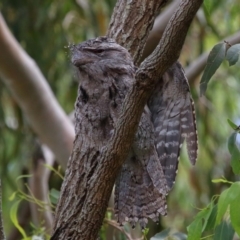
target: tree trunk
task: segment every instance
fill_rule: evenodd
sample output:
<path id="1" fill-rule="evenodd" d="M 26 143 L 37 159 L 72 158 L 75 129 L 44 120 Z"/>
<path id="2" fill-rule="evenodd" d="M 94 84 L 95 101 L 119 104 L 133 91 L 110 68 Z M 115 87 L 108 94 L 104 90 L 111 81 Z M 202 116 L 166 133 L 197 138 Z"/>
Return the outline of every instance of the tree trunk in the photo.
<path id="1" fill-rule="evenodd" d="M 168 24 L 161 40 L 154 52 L 141 64 L 136 74 L 135 83 L 127 94 L 123 104 L 123 109 L 112 137 L 108 144 L 100 150 L 95 147 L 93 142 L 83 138 L 76 122 L 76 136 L 72 154 L 70 158 L 61 191 L 60 197 L 56 211 L 54 229 L 51 240 L 64 240 L 68 239 L 75 240 L 95 240 L 101 227 L 114 183 L 114 182 L 130 148 L 144 107 L 154 86 L 161 76 L 178 58 L 190 24 L 197 11 L 201 5 L 203 0 L 182 0 L 178 8 Z M 116 5 L 110 25 L 108 36 L 115 38 L 117 42 L 129 50 L 134 59 L 135 63 L 138 63 L 149 32 L 151 30 L 155 16 L 166 1 L 152 0 L 139 1 L 135 0 L 131 1 L 119 0 Z"/>

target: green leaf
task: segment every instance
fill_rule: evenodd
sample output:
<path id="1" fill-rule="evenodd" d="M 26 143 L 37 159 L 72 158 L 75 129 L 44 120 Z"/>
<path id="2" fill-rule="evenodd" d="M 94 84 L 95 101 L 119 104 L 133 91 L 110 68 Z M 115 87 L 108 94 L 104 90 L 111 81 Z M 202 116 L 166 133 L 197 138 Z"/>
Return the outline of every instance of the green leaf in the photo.
<path id="1" fill-rule="evenodd" d="M 53 187 L 50 191 L 49 195 L 52 203 L 55 204 L 57 204 L 58 198 L 59 200 L 60 193 L 61 192 L 55 189 Z"/>
<path id="2" fill-rule="evenodd" d="M 219 199 L 217 206 L 218 206 L 217 209 L 217 215 L 216 219 L 215 226 L 219 224 L 221 221 L 221 220 L 226 212 L 227 209 L 229 204 L 230 204 L 230 200 L 229 191 L 231 189 L 227 189 L 223 191 L 220 196 Z"/>
<path id="3" fill-rule="evenodd" d="M 15 192 L 13 192 L 11 196 L 9 198 L 10 201 L 14 200 L 16 196 L 17 192 L 16 190 Z"/>
<path id="4" fill-rule="evenodd" d="M 163 240 L 167 238 L 170 232 L 170 229 L 166 229 L 162 231 L 163 232 L 158 233 L 151 238 L 149 239 L 152 240 Z"/>
<path id="5" fill-rule="evenodd" d="M 58 172 L 55 168 L 48 164 L 45 164 L 43 165 L 52 171 L 57 175 L 63 180 L 64 178 L 62 174 L 61 174 L 59 170 L 60 170 L 59 168 Z"/>
<path id="6" fill-rule="evenodd" d="M 207 225 L 213 209 L 214 205 L 214 204 L 212 201 L 206 209 L 204 209 L 204 217 L 203 215 L 204 223 L 202 228 L 202 232 L 205 231 Z"/>
<path id="7" fill-rule="evenodd" d="M 233 183 L 223 178 L 219 178 L 221 179 L 213 179 L 212 182 L 215 183 L 226 183 L 231 184 Z"/>
<path id="8" fill-rule="evenodd" d="M 227 50 L 226 59 L 228 60 L 229 64 L 229 66 L 235 65 L 237 62 L 239 58 L 240 50 L 240 44 L 236 44 L 232 46 Z"/>
<path id="9" fill-rule="evenodd" d="M 200 240 L 202 231 L 202 219 L 198 219 L 194 220 L 187 228 L 188 234 L 187 240 Z"/>
<path id="10" fill-rule="evenodd" d="M 196 215 L 195 219 L 202 220 L 204 219 L 204 223 L 202 227 L 202 232 L 203 232 L 205 228 L 208 221 L 209 216 L 210 217 L 212 209 L 213 209 L 213 204 L 215 203 L 211 202 L 207 207 L 202 210 Z"/>
<path id="11" fill-rule="evenodd" d="M 240 152 L 238 148 L 237 147 L 236 145 L 235 148 L 233 150 L 231 160 L 231 166 L 234 173 L 234 174 L 239 175 L 240 173 Z"/>
<path id="12" fill-rule="evenodd" d="M 231 201 L 238 197 L 238 196 L 240 192 L 240 183 L 239 181 L 234 183 L 233 183 L 229 189 L 228 193 L 230 201 Z"/>
<path id="13" fill-rule="evenodd" d="M 228 147 L 229 151 L 232 156 L 231 157 L 231 166 L 235 175 L 240 174 L 240 151 L 236 143 L 236 141 L 237 133 L 235 132 L 233 133 L 232 133 L 228 140 Z"/>
<path id="14" fill-rule="evenodd" d="M 187 239 L 187 235 L 183 233 L 179 232 L 177 232 L 173 234 L 174 238 L 178 240 L 186 240 Z"/>
<path id="15" fill-rule="evenodd" d="M 226 45 L 225 43 L 220 43 L 216 45 L 215 45 L 211 51 L 208 57 L 207 63 L 201 80 L 200 85 L 200 95 L 201 95 L 205 94 L 207 87 L 207 85 L 213 75 L 219 67 L 225 57 Z"/>
<path id="16" fill-rule="evenodd" d="M 209 15 L 211 8 L 211 0 L 204 0 L 204 6 L 206 9 Z"/>
<path id="17" fill-rule="evenodd" d="M 170 229 L 166 229 L 161 232 L 156 234 L 156 235 L 149 239 L 152 240 L 186 240 L 187 238 L 186 234 L 179 232 L 172 233 L 171 234 Z"/>
<path id="18" fill-rule="evenodd" d="M 212 211 L 214 207 L 214 202 L 212 201 L 209 205 L 198 213 L 195 218 L 194 222 L 192 222 L 192 224 L 188 226 L 188 230 L 189 234 L 188 235 L 188 239 L 198 239 L 197 237 L 201 238 L 201 233 L 204 231 L 208 224 L 210 216 L 211 216 Z M 201 229 L 199 230 L 199 226 L 201 226 Z M 199 231 L 201 232 L 199 234 L 198 230 Z M 204 223 L 203 221 L 204 219 Z"/>
<path id="19" fill-rule="evenodd" d="M 237 130 L 238 128 L 239 127 L 235 124 L 229 119 L 227 119 L 228 123 L 232 128 L 233 130 Z"/>
<path id="20" fill-rule="evenodd" d="M 231 224 L 226 222 L 227 221 L 223 221 L 222 223 L 215 228 L 214 235 L 214 239 L 212 240 L 232 240 L 234 235 L 234 230 Z"/>
<path id="21" fill-rule="evenodd" d="M 240 203 L 239 205 L 240 201 L 240 186 L 239 189 L 238 189 L 236 197 L 231 201 L 230 206 L 230 217 L 232 225 L 239 236 L 240 238 Z"/>
<path id="22" fill-rule="evenodd" d="M 149 231 L 149 228 L 146 228 L 142 230 L 144 236 L 146 237 Z"/>
<path id="23" fill-rule="evenodd" d="M 228 140 L 228 149 L 231 155 L 232 154 L 233 154 L 235 147 L 236 149 L 236 143 L 235 145 L 236 141 L 237 133 L 235 132 L 233 133 L 232 133 Z"/>
<path id="24" fill-rule="evenodd" d="M 10 210 L 10 218 L 14 225 L 19 231 L 22 235 L 24 239 L 27 239 L 27 236 L 24 230 L 19 224 L 17 217 L 17 212 L 20 201 L 18 201 L 14 203 Z"/>
<path id="25" fill-rule="evenodd" d="M 214 205 L 214 207 L 212 209 L 210 216 L 209 215 L 207 222 L 206 220 L 206 224 L 204 224 L 205 226 L 203 227 L 204 231 L 208 231 L 214 229 L 216 220 L 217 212 L 217 205 Z"/>
<path id="26" fill-rule="evenodd" d="M 29 178 L 33 176 L 32 174 L 28 174 L 26 175 L 21 175 L 16 178 L 16 182 L 17 181 L 23 178 Z"/>
<path id="27" fill-rule="evenodd" d="M 228 193 L 228 201 L 230 205 L 230 216 L 232 224 L 235 230 L 238 234 L 240 237 L 240 209 L 239 205 L 240 199 L 240 182 L 236 182 L 232 184 L 232 185 L 228 190 L 227 195 Z"/>

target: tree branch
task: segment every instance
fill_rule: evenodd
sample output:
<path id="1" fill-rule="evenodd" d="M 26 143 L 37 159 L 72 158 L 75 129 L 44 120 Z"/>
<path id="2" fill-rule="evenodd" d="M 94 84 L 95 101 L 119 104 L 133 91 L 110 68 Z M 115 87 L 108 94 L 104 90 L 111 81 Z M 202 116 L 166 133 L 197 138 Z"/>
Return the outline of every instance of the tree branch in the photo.
<path id="1" fill-rule="evenodd" d="M 127 94 L 123 106 L 116 128 L 110 141 L 104 148 L 97 152 L 97 156 L 91 153 L 88 154 L 80 150 L 81 143 L 84 144 L 84 140 L 81 136 L 77 135 L 74 143 L 74 148 L 68 166 L 62 187 L 59 201 L 56 212 L 56 216 L 53 236 L 50 240 L 75 239 L 95 240 L 96 239 L 104 217 L 115 179 L 120 168 L 126 158 L 133 140 L 144 106 L 153 88 L 162 75 L 178 58 L 188 29 L 191 22 L 203 0 L 183 0 L 168 24 L 161 41 L 154 52 L 142 63 L 137 73 L 136 81 L 134 85 Z M 135 62 L 139 60 L 143 46 L 147 36 L 141 29 L 148 32 L 153 23 L 154 17 L 153 11 L 148 11 L 151 6 L 157 8 L 159 0 L 142 2 L 141 8 L 133 8 L 131 4 L 137 4 L 141 1 L 131 1 L 130 5 L 126 6 L 128 1 L 119 0 L 115 8 L 112 20 L 108 34 L 112 37 L 116 37 L 118 42 L 128 49 L 134 57 Z M 94 158 L 95 162 L 97 157 L 97 164 L 89 172 L 84 172 L 84 164 L 89 164 Z M 149 20 L 145 21 L 141 19 L 138 31 L 134 33 L 132 28 L 136 27 L 134 22 L 139 22 L 139 15 Z M 121 28 L 118 24 L 120 22 L 119 17 L 122 17 L 124 24 Z M 140 48 L 136 46 L 135 38 L 142 40 L 138 44 Z M 144 10 L 152 17 L 148 17 L 143 14 L 142 10 Z M 131 16 L 128 23 L 126 20 L 126 16 Z M 115 29 L 123 29 L 121 33 Z M 116 14 L 119 11 L 121 15 Z"/>
<path id="2" fill-rule="evenodd" d="M 156 16 L 159 12 L 162 7 L 169 1 L 167 0 L 158 0 L 160 1 L 152 0 L 146 0 L 142 1 L 136 0 L 131 1 L 119 0 L 116 4 L 114 11 L 112 15 L 108 30 L 107 35 L 108 36 L 115 39 L 117 43 L 125 47 L 130 53 L 133 58 L 135 63 L 139 63 L 140 58 L 142 54 L 147 38 L 152 27 Z"/>
<path id="3" fill-rule="evenodd" d="M 149 75 L 149 81 L 153 81 L 153 75 L 155 75 L 155 79 L 158 79 L 158 76 L 163 74 L 170 66 L 172 64 L 176 61 L 179 56 L 188 30 L 193 18 L 196 14 L 196 10 L 198 10 L 202 3 L 200 0 L 196 1 L 189 0 L 187 1 L 182 1 L 178 9 L 170 20 L 165 30 L 162 38 L 160 42 L 152 54 L 141 64 L 141 68 L 138 74 L 141 74 L 141 71 L 143 71 L 145 75 Z"/>
<path id="4" fill-rule="evenodd" d="M 158 44 L 168 23 L 174 12 L 177 8 L 180 2 L 180 0 L 175 0 L 162 12 L 160 14 L 155 20 L 154 23 L 152 30 L 151 30 L 147 39 L 146 44 L 144 48 L 143 53 L 141 57 L 140 62 L 141 62 L 148 56 L 152 53 Z"/>
<path id="5" fill-rule="evenodd" d="M 54 155 L 47 146 L 41 146 L 39 145 L 33 158 L 33 166 L 31 170 L 33 176 L 28 180 L 29 184 L 29 187 L 34 198 L 40 201 L 45 203 L 44 209 L 40 209 L 39 205 L 35 202 L 30 202 L 30 206 L 32 218 L 33 223 L 37 226 L 40 227 L 44 226 L 46 234 L 50 234 L 52 230 L 53 219 L 52 212 L 50 205 L 48 193 L 49 193 L 48 183 L 51 170 L 44 165 L 46 164 L 50 166 L 54 165 Z"/>
<path id="6" fill-rule="evenodd" d="M 0 76 L 12 93 L 21 108 L 24 112 L 30 124 L 41 140 L 50 147 L 63 167 L 65 168 L 71 151 L 74 137 L 74 129 L 72 124 L 56 100 L 46 80 L 35 63 L 22 48 L 12 35 L 7 27 L 1 14 L 0 15 L 0 43 L 1 47 L 0 62 Z"/>

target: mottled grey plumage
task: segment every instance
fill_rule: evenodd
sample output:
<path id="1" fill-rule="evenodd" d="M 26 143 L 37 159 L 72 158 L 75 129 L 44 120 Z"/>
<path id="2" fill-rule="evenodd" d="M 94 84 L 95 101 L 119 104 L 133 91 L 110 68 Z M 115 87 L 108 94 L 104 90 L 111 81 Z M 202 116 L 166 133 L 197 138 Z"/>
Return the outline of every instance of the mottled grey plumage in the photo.
<path id="1" fill-rule="evenodd" d="M 154 221 L 158 221 L 160 215 L 166 215 L 166 200 L 165 200 L 168 190 L 164 174 L 158 158 L 154 143 L 154 135 L 153 126 L 151 122 L 151 115 L 146 105 L 142 115 L 132 148 L 121 170 L 116 182 L 115 197 L 115 210 L 118 221 L 122 223 L 128 220 L 134 227 L 138 221 L 142 227 L 145 227 L 148 218 L 150 218 Z"/>
<path id="2" fill-rule="evenodd" d="M 154 125 L 155 137 L 155 143 L 158 154 L 167 182 L 169 189 L 171 189 L 174 183 L 178 167 L 178 161 L 180 153 L 180 149 L 183 143 L 184 139 L 186 139 L 188 153 L 191 163 L 195 164 L 197 157 L 197 151 L 198 147 L 196 127 L 194 104 L 190 92 L 188 82 L 180 63 L 177 62 L 171 66 L 159 82 L 153 92 L 148 102 L 148 105 L 152 114 L 152 121 Z"/>
<path id="3" fill-rule="evenodd" d="M 97 38 L 72 47 L 72 62 L 77 67 L 80 81 L 79 94 L 76 106 L 76 131 L 85 136 L 86 141 L 91 141 L 92 147 L 91 155 L 101 149 L 110 139 L 121 110 L 122 104 L 126 94 L 133 83 L 135 75 L 135 68 L 132 60 L 127 50 L 115 43 L 112 39 L 104 38 Z M 139 221 L 144 228 L 149 217 L 157 222 L 159 214 L 166 215 L 166 201 L 167 187 L 164 175 L 154 144 L 154 131 L 150 113 L 147 105 L 143 112 L 133 145 L 123 166 L 116 181 L 115 198 L 115 208 L 117 219 L 121 224 L 128 220 L 133 226 Z M 94 157 L 89 158 L 94 160 Z"/>
<path id="4" fill-rule="evenodd" d="M 195 119 L 188 85 L 179 64 L 177 62 L 163 77 L 163 81 L 160 81 L 144 109 L 132 147 L 116 181 L 115 194 L 115 213 L 120 224 L 128 220 L 134 227 L 137 222 L 144 228 L 148 218 L 157 221 L 160 215 L 166 215 L 166 196 L 175 179 L 181 142 L 186 138 L 190 159 L 194 163 L 196 159 L 196 137 L 192 133 L 196 133 Z M 71 47 L 73 64 L 77 67 L 80 81 L 79 93 L 76 105 L 76 132 L 85 137 L 86 141 L 92 146 L 89 158 L 95 161 L 100 151 L 110 140 L 120 114 L 123 101 L 135 77 L 135 66 L 127 50 L 114 42 L 114 40 L 104 37 L 99 37 Z"/>

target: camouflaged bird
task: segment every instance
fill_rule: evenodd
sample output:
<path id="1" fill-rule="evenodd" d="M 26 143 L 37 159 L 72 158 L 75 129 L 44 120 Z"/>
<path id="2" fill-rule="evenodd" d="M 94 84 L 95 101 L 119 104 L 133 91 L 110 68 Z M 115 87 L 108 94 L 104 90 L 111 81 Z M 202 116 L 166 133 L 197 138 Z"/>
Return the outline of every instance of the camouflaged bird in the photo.
<path id="1" fill-rule="evenodd" d="M 166 196 L 171 188 L 175 179 L 181 143 L 186 138 L 191 161 L 194 163 L 196 159 L 197 143 L 194 111 L 187 81 L 180 66 L 177 62 L 161 79 L 144 109 L 132 146 L 116 180 L 115 189 L 115 214 L 119 223 L 129 222 L 134 227 L 138 221 L 143 229 L 145 227 L 149 218 L 157 222 L 160 215 L 166 215 Z M 105 37 L 99 37 L 71 47 L 72 55 L 72 63 L 76 66 L 78 77 L 80 82 L 78 98 L 76 103 L 75 112 L 76 123 L 75 128 L 76 132 L 83 135 L 90 147 L 88 154 L 92 156 L 100 151 L 110 140 L 117 123 L 125 96 L 134 82 L 136 68 L 130 55 L 126 49 L 119 45 L 112 39 Z M 175 73 L 175 65 L 178 69 Z M 97 159 L 92 157 L 90 159 Z"/>

